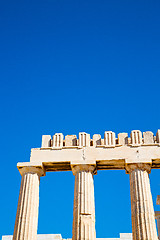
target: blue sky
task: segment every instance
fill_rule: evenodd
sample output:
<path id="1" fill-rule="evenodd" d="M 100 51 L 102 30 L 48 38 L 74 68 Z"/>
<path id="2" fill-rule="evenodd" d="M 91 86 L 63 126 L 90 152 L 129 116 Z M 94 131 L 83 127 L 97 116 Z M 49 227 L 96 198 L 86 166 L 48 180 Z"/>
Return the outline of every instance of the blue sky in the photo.
<path id="1" fill-rule="evenodd" d="M 132 1 L 72 0 L 65 1 L 59 0 L 35 0 L 17 1 L 6 0 L 0 2 L 0 103 L 1 115 L 0 134 L 1 169 L 0 180 L 1 196 L 0 201 L 1 213 L 0 236 L 13 233 L 21 177 L 16 167 L 18 161 L 29 161 L 31 147 L 41 147 L 41 134 L 48 134 L 52 135 L 56 132 L 61 132 L 65 135 L 70 134 L 78 134 L 81 130 L 91 134 L 99 133 L 103 136 L 105 130 L 111 130 L 115 132 L 130 132 L 134 129 L 139 129 L 143 132 L 149 130 L 155 133 L 160 126 L 159 90 L 160 84 L 160 1 Z M 97 237 L 118 237 L 120 232 L 131 232 L 131 222 L 129 176 L 123 171 L 100 171 L 95 177 L 96 223 Z M 66 173 L 47 173 L 46 177 L 41 179 L 40 190 L 40 208 L 38 233 L 61 233 L 64 238 L 71 237 L 72 231 L 74 177 L 70 171 Z M 156 197 L 160 192 L 160 183 L 159 170 L 153 170 L 150 176 L 155 210 L 160 210 L 156 203 Z"/>

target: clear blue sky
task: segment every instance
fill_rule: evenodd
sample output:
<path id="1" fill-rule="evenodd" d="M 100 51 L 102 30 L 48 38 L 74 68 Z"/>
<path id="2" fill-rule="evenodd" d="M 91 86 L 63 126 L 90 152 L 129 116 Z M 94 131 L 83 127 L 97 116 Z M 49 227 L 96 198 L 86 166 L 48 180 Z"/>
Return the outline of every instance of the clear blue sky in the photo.
<path id="1" fill-rule="evenodd" d="M 111 130 L 115 132 L 131 132 L 134 128 L 143 131 L 151 130 L 155 134 L 160 125 L 160 13 L 160 2 L 156 0 L 151 1 L 145 0 L 121 0 L 104 1 L 100 0 L 70 0 L 66 1 L 58 0 L 14 0 L 0 1 L 0 111 L 1 115 L 0 120 L 0 163 L 1 170 L 0 179 L 0 211 L 1 215 L 0 228 L 0 236 L 13 233 L 21 177 L 16 167 L 18 161 L 29 161 L 31 147 L 41 147 L 41 134 L 48 134 L 52 135 L 56 132 L 61 132 L 65 135 L 70 134 L 78 134 L 81 130 L 91 134 L 99 133 L 103 136 L 105 130 Z M 129 176 L 123 171 L 100 171 L 95 177 L 96 223 L 97 237 L 118 237 L 120 232 L 131 232 L 131 222 Z M 38 233 L 61 233 L 64 238 L 72 237 L 72 223 L 74 178 L 71 172 L 65 173 L 48 173 L 46 177 L 41 179 L 40 190 L 40 208 Z M 150 176 L 155 210 L 160 210 L 156 203 L 156 195 L 160 193 L 160 170 L 153 170 Z"/>

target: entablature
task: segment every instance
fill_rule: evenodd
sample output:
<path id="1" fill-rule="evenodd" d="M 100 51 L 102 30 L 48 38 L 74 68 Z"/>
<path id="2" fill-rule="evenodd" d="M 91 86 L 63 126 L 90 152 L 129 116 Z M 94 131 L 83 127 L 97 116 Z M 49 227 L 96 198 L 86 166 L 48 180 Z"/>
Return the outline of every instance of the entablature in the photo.
<path id="1" fill-rule="evenodd" d="M 129 138 L 127 133 L 119 133 L 117 139 L 114 132 L 110 131 L 106 131 L 104 135 L 104 139 L 101 138 L 100 134 L 94 134 L 92 140 L 89 134 L 83 132 L 79 134 L 79 139 L 77 139 L 76 135 L 67 135 L 64 140 L 63 133 L 57 133 L 52 137 L 48 135 L 42 135 L 42 144 L 41 148 L 33 148 L 31 151 L 30 164 L 32 165 L 36 164 L 44 167 L 46 171 L 71 171 L 71 167 L 74 165 L 83 164 L 87 164 L 96 165 L 96 170 L 119 169 L 125 169 L 126 164 L 141 163 L 147 163 L 151 164 L 152 168 L 160 168 L 160 130 L 158 130 L 155 137 L 152 132 L 148 131 L 142 134 L 140 130 L 133 130 Z M 18 167 L 19 168 L 21 164 L 19 164 Z"/>

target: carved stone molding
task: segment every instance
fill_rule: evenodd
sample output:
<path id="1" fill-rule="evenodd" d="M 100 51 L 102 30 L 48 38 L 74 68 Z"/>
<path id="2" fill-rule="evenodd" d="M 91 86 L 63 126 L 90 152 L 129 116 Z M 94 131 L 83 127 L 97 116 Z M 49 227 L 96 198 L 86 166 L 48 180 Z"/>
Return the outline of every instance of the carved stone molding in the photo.
<path id="1" fill-rule="evenodd" d="M 80 164 L 78 165 L 73 165 L 71 166 L 73 174 L 74 175 L 76 175 L 77 172 L 85 171 L 86 172 L 90 172 L 94 174 L 98 173 L 96 171 L 96 165 L 84 164 L 85 165 L 81 164 Z"/>
<path id="2" fill-rule="evenodd" d="M 126 173 L 131 173 L 133 171 L 138 169 L 143 171 L 147 171 L 149 174 L 151 171 L 151 164 L 145 163 L 136 163 L 132 164 L 126 164 Z"/>

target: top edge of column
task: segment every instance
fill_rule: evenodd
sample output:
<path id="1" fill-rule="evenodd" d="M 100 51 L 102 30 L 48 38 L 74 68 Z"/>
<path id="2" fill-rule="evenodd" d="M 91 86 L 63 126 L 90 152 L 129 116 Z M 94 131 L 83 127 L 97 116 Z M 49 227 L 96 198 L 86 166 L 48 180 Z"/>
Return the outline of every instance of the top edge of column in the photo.
<path id="1" fill-rule="evenodd" d="M 44 164 L 36 163 L 38 164 L 34 163 L 34 164 L 30 162 L 19 162 L 18 164 L 17 162 L 17 167 L 21 175 L 25 174 L 26 173 L 37 173 L 41 178 L 41 176 L 45 176 L 46 173 L 44 168 L 43 165 Z"/>
<path id="2" fill-rule="evenodd" d="M 129 173 L 137 169 L 140 170 L 147 171 L 149 174 L 151 172 L 152 162 L 145 163 L 143 162 L 141 163 L 132 163 L 126 164 L 125 169 L 126 169 L 126 173 Z"/>
<path id="3" fill-rule="evenodd" d="M 94 174 L 97 174 L 96 164 L 91 164 L 93 165 L 89 164 L 80 164 L 76 165 L 71 165 L 71 170 L 72 168 L 73 175 L 76 175 L 77 172 L 85 171 L 86 172 L 90 172 Z"/>

